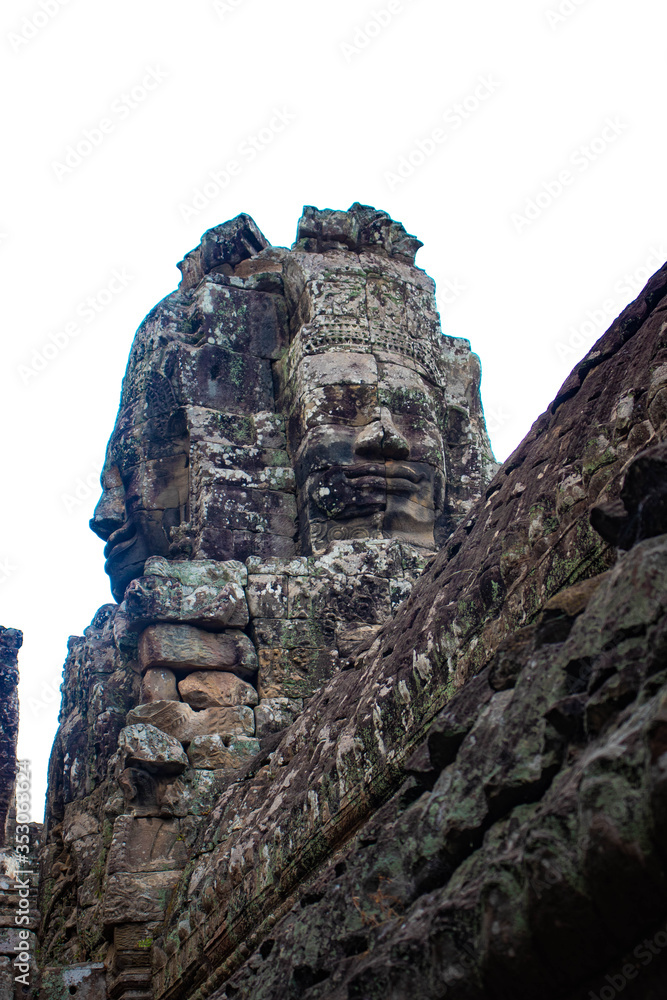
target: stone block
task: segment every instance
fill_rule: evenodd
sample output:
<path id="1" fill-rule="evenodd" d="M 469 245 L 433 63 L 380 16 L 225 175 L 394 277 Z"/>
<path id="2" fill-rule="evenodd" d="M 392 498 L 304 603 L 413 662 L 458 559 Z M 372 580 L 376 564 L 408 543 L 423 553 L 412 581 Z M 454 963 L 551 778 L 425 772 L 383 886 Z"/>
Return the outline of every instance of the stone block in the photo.
<path id="1" fill-rule="evenodd" d="M 165 668 L 154 668 L 147 671 L 142 678 L 141 691 L 141 703 L 148 703 L 154 701 L 179 701 L 179 697 L 175 675 L 172 671 Z"/>
<path id="2" fill-rule="evenodd" d="M 127 768 L 121 771 L 117 778 L 119 793 L 107 802 L 105 809 L 108 815 L 117 815 L 123 813 L 130 813 L 134 816 L 152 816 L 157 815 L 159 811 L 157 802 L 159 779 L 141 767 Z M 173 780 L 173 776 L 169 776 L 169 780 Z"/>
<path id="3" fill-rule="evenodd" d="M 261 561 L 267 558 L 276 557 L 280 559 L 290 559 L 294 554 L 296 547 L 293 535 L 272 534 L 265 530 L 248 530 L 242 529 L 232 530 L 219 523 L 216 527 L 204 527 L 198 542 L 198 554 L 222 560 L 231 558 L 247 560 L 251 558 L 257 558 Z"/>
<path id="4" fill-rule="evenodd" d="M 181 774 L 187 765 L 187 758 L 179 741 L 173 734 L 173 730 L 178 730 L 182 717 L 178 710 L 182 707 L 180 702 L 165 701 L 149 703 L 148 708 L 155 706 L 156 711 L 146 713 L 148 717 L 157 719 L 170 726 L 172 733 L 131 713 L 133 720 L 121 731 L 118 742 L 121 768 L 137 768 L 146 770 L 153 774 Z M 176 711 L 170 713 L 170 709 L 162 706 L 175 706 Z"/>
<path id="5" fill-rule="evenodd" d="M 256 731 L 257 738 L 261 738 L 273 733 L 279 732 L 291 725 L 294 720 L 303 712 L 303 700 L 281 697 L 275 698 L 264 698 L 255 709 Z"/>
<path id="6" fill-rule="evenodd" d="M 214 629 L 244 627 L 248 621 L 248 612 L 244 589 L 239 584 L 232 582 L 218 585 L 208 584 L 192 587 L 168 578 L 156 576 L 145 576 L 131 582 L 125 593 L 125 605 L 131 626 L 138 630 L 156 622 L 183 623 Z"/>
<path id="7" fill-rule="evenodd" d="M 74 997 L 78 1000 L 107 1000 L 106 981 L 106 970 L 103 963 L 83 963 L 62 967 L 47 967 L 42 971 L 41 986 L 44 997 L 49 998 Z"/>
<path id="8" fill-rule="evenodd" d="M 178 690 L 183 701 L 198 710 L 202 709 L 243 705 L 253 706 L 257 704 L 258 698 L 256 690 L 249 684 L 243 681 L 234 674 L 215 671 L 197 671 L 189 675 L 179 683 Z"/>
<path id="9" fill-rule="evenodd" d="M 230 560 L 223 563 L 211 560 L 171 561 L 162 557 L 152 556 L 145 562 L 144 575 L 173 580 L 185 586 L 195 589 L 202 587 L 220 588 L 228 584 L 236 584 L 243 589 L 247 583 L 247 569 L 241 562 Z"/>
<path id="10" fill-rule="evenodd" d="M 211 633 L 185 625 L 159 624 L 148 628 L 141 635 L 139 646 L 139 657 L 142 671 L 160 667 L 174 670 L 197 669 L 232 671 L 243 677 L 251 676 L 257 668 L 256 652 L 250 640 L 241 631 L 233 630 L 218 634 Z"/>
<path id="11" fill-rule="evenodd" d="M 235 734 L 254 735 L 254 718 L 252 708 L 244 706 L 224 708 L 210 708 L 197 712 L 186 703 L 170 702 L 155 702 L 138 706 L 128 713 L 127 720 L 130 727 L 140 723 L 147 724 L 158 729 L 182 743 L 189 743 L 195 736 L 217 734 L 230 736 Z"/>
<path id="12" fill-rule="evenodd" d="M 274 490 L 296 493 L 296 487 L 294 474 L 287 452 L 281 449 L 259 448 L 255 445 L 242 447 L 214 442 L 203 441 L 194 443 L 191 447 L 191 471 L 196 494 L 215 483 L 234 484 L 265 490 Z"/>
<path id="13" fill-rule="evenodd" d="M 24 946 L 24 938 L 20 934 L 20 929 L 15 926 L 13 927 L 6 927 L 0 928 L 0 955 L 10 956 L 14 957 L 16 954 L 17 945 L 19 949 Z M 31 949 L 34 955 L 35 939 L 34 934 L 30 933 Z"/>
<path id="14" fill-rule="evenodd" d="M 218 482 L 208 485 L 201 499 L 200 516 L 207 528 L 225 528 L 232 531 L 244 531 L 282 535 L 292 539 L 296 532 L 296 499 L 293 490 L 263 488 L 259 485 L 243 485 L 233 482 Z"/>
<path id="15" fill-rule="evenodd" d="M 329 648 L 333 645 L 335 636 L 335 622 L 330 616 L 320 615 L 305 619 L 255 619 L 252 624 L 252 634 L 257 647 L 260 651 L 264 648 L 269 647 L 288 649 L 307 648 L 320 649 Z"/>
<path id="16" fill-rule="evenodd" d="M 195 308 L 193 317 L 202 338 L 223 348 L 263 358 L 278 359 L 285 336 L 284 304 L 269 292 L 241 289 L 219 283 L 209 277 L 201 283 L 195 295 Z M 262 265 L 267 268 L 268 261 Z"/>
<path id="17" fill-rule="evenodd" d="M 269 557 L 263 558 L 253 556 L 246 560 L 250 580 L 253 575 L 269 575 L 274 576 L 285 575 L 289 577 L 296 576 L 307 576 L 311 572 L 310 565 L 312 560 L 304 556 L 295 556 L 287 560 Z"/>
<path id="18" fill-rule="evenodd" d="M 243 261 L 255 256 L 270 246 L 268 242 L 251 217 L 244 212 L 237 216 L 206 231 L 202 236 L 199 252 L 201 269 L 204 275 L 226 264 L 232 269 Z"/>
<path id="19" fill-rule="evenodd" d="M 260 663 L 258 682 L 258 691 L 261 703 L 265 698 L 278 698 L 299 699 L 313 694 L 338 670 L 338 654 L 330 649 L 302 648 L 285 649 L 279 648 L 260 649 L 259 657 Z"/>
<path id="20" fill-rule="evenodd" d="M 336 643 L 339 655 L 343 659 L 351 657 L 356 651 L 369 648 L 380 630 L 382 626 L 378 625 L 365 625 L 355 624 L 339 629 L 337 633 Z"/>
<path id="21" fill-rule="evenodd" d="M 115 873 L 108 878 L 104 897 L 103 916 L 104 924 L 108 927 L 124 923 L 143 923 L 162 920 L 172 893 L 178 883 L 181 873 L 176 871 L 148 873 Z"/>
<path id="22" fill-rule="evenodd" d="M 355 575 L 346 575 L 336 572 L 330 572 L 323 576 L 289 579 L 289 617 L 314 621 L 321 628 L 326 619 L 344 622 L 354 621 L 367 624 L 382 624 L 391 618 L 391 599 L 389 579 L 366 573 Z M 321 645 L 328 645 L 331 641 L 329 635 Z"/>
<path id="23" fill-rule="evenodd" d="M 188 749 L 188 757 L 193 768 L 206 770 L 233 769 L 242 767 L 247 761 L 260 752 L 260 745 L 258 739 L 239 736 L 225 742 L 221 736 L 217 735 L 195 737 Z"/>
<path id="24" fill-rule="evenodd" d="M 288 579 L 287 575 L 255 574 L 250 574 L 246 591 L 249 611 L 253 619 L 260 618 L 283 619 L 288 616 Z"/>
<path id="25" fill-rule="evenodd" d="M 123 814 L 115 820 L 112 839 L 107 859 L 107 876 L 124 872 L 148 872 L 181 871 L 188 861 L 188 850 L 183 837 L 183 825 L 178 819 L 148 818 L 137 818 Z"/>
<path id="26" fill-rule="evenodd" d="M 227 708 L 213 707 L 194 713 L 192 732 L 192 739 L 196 736 L 216 735 L 229 736 L 242 735 L 253 736 L 255 731 L 254 714 L 252 708 L 247 706 L 239 706 Z"/>
<path id="27" fill-rule="evenodd" d="M 206 344 L 190 352 L 183 352 L 182 360 L 173 378 L 176 395 L 194 405 L 215 409 L 228 413 L 248 414 L 273 409 L 273 385 L 270 361 L 214 345 Z"/>

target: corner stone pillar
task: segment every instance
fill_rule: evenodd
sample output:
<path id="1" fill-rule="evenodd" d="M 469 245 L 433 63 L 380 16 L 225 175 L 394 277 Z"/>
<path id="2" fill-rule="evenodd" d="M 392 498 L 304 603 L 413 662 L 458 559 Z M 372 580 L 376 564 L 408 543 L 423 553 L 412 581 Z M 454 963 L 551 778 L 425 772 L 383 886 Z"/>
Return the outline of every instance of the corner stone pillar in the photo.
<path id="1" fill-rule="evenodd" d="M 18 701 L 18 682 L 19 678 L 17 658 L 23 639 L 22 633 L 17 630 L 0 627 L 0 848 L 5 847 L 7 820 L 13 798 L 16 774 L 16 751 L 18 735 L 19 708 Z"/>

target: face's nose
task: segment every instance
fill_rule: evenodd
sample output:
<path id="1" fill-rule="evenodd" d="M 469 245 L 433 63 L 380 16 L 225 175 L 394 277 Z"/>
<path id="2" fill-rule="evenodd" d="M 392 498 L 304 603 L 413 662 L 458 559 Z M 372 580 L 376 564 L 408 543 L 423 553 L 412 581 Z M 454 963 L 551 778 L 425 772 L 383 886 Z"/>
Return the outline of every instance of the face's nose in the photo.
<path id="1" fill-rule="evenodd" d="M 380 419 L 366 426 L 359 435 L 355 444 L 355 451 L 359 456 L 372 459 L 391 460 L 407 459 L 409 455 L 409 444 L 396 427 L 388 408 L 382 407 L 380 411 Z"/>
<path id="2" fill-rule="evenodd" d="M 105 470 L 102 477 L 102 483 L 103 493 L 89 522 L 90 529 L 103 540 L 107 541 L 110 535 L 124 524 L 126 519 L 125 504 L 125 491 L 117 467 L 114 466 Z"/>

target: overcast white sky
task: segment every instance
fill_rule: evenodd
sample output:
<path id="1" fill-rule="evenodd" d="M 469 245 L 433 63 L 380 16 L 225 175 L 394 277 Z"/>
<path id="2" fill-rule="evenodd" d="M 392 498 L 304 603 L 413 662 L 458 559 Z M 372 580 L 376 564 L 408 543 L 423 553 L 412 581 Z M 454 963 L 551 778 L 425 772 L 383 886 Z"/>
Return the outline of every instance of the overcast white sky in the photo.
<path id="1" fill-rule="evenodd" d="M 80 634 L 99 606 L 110 601 L 100 541 L 88 530 L 104 448 L 115 418 L 124 368 L 134 331 L 148 310 L 179 283 L 175 265 L 208 228 L 245 210 L 275 245 L 291 245 L 303 204 L 344 209 L 356 200 L 385 209 L 425 243 L 416 261 L 436 279 L 444 332 L 469 338 L 483 365 L 483 397 L 496 456 L 504 460 L 552 398 L 573 365 L 667 258 L 664 115 L 665 76 L 664 7 L 653 0 L 378 0 L 374 2 L 277 0 L 4 0 L 1 13 L 3 136 L 0 260 L 5 286 L 2 406 L 4 480 L 0 545 L 0 625 L 23 629 L 20 754 L 33 760 L 35 816 L 41 818 L 47 758 L 56 727 L 59 687 L 68 634 Z"/>

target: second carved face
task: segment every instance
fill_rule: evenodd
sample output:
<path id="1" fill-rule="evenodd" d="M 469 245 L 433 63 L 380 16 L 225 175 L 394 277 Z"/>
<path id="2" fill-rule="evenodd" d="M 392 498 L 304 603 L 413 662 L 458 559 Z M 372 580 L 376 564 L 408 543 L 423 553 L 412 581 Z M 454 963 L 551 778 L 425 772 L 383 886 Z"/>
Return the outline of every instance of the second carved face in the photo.
<path id="1" fill-rule="evenodd" d="M 378 362 L 372 354 L 329 352 L 303 359 L 291 402 L 288 427 L 299 493 L 301 543 L 316 554 L 324 551 L 331 542 L 343 539 L 395 537 L 408 543 L 433 549 L 435 525 L 443 506 L 445 480 L 438 394 L 421 374 L 396 360 L 393 364 Z"/>

